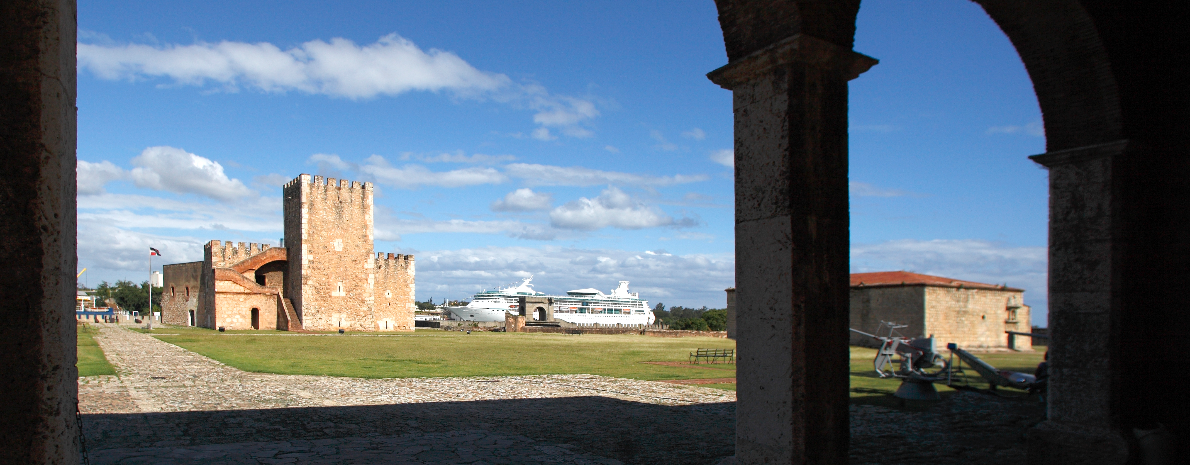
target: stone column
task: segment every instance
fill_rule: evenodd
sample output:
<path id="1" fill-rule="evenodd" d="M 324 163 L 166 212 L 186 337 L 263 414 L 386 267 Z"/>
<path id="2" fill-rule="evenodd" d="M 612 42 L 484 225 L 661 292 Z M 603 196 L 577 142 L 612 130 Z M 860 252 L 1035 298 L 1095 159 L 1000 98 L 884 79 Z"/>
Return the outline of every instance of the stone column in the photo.
<path id="1" fill-rule="evenodd" d="M 75 2 L 71 0 L 6 0 L 0 3 L 0 166 L 5 178 L 0 184 L 0 310 L 0 438 L 0 463 L 79 464 L 79 429 L 75 417 L 77 387 L 75 319 L 73 315 L 76 278 L 76 157 Z"/>
<path id="2" fill-rule="evenodd" d="M 736 340 L 737 336 L 736 324 L 735 295 L 736 290 L 734 287 L 725 289 L 726 297 L 726 316 L 727 336 L 729 339 Z"/>
<path id="3" fill-rule="evenodd" d="M 1124 463 L 1128 457 L 1127 443 L 1113 427 L 1112 401 L 1120 386 L 1115 383 L 1118 378 L 1118 320 L 1112 316 L 1119 312 L 1121 304 L 1120 259 L 1126 245 L 1122 239 L 1123 211 L 1118 184 L 1129 142 L 1117 142 L 1048 153 L 1030 158 L 1049 169 L 1050 187 L 1049 257 L 1049 327 L 1050 340 L 1047 420 L 1030 431 L 1028 439 L 1029 462 L 1034 464 L 1089 463 L 1103 464 Z"/>
<path id="4" fill-rule="evenodd" d="M 735 61 L 707 75 L 714 83 L 733 91 L 735 125 L 736 259 L 736 326 L 738 337 L 736 461 L 740 463 L 792 463 L 845 464 L 848 459 L 848 361 L 849 223 L 848 190 L 848 82 L 875 64 L 877 60 L 805 34 L 797 34 Z"/>

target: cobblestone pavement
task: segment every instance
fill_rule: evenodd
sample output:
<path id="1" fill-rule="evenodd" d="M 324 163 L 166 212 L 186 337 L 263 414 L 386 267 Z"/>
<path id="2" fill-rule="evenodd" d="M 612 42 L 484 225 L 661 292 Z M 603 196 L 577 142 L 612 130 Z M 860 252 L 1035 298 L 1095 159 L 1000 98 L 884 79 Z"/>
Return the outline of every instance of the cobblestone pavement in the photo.
<path id="1" fill-rule="evenodd" d="M 119 375 L 81 378 L 79 398 L 87 441 L 94 463 L 377 463 L 378 455 L 393 463 L 623 463 L 599 456 L 609 449 L 624 458 L 666 453 L 643 450 L 633 424 L 683 437 L 674 441 L 690 444 L 692 452 L 661 459 L 657 463 L 701 463 L 731 454 L 735 392 L 589 375 L 563 375 L 469 378 L 366 379 L 248 373 L 143 334 L 112 325 L 103 325 L 96 339 Z M 712 428 L 707 439 L 687 431 L 690 422 L 724 424 L 727 429 Z M 584 447 L 572 452 L 576 436 Z M 699 440 L 716 446 L 700 448 Z"/>
<path id="2" fill-rule="evenodd" d="M 80 401 L 92 463 L 249 463 L 690 463 L 714 463 L 734 453 L 735 392 L 691 386 L 600 377 L 592 375 L 374 380 L 246 373 L 142 334 L 105 326 L 97 340 L 121 376 L 80 379 Z M 851 405 L 850 463 L 908 463 L 998 464 L 1024 461 L 1024 432 L 1043 415 L 1038 403 L 963 392 L 923 409 L 904 411 L 869 405 Z"/>

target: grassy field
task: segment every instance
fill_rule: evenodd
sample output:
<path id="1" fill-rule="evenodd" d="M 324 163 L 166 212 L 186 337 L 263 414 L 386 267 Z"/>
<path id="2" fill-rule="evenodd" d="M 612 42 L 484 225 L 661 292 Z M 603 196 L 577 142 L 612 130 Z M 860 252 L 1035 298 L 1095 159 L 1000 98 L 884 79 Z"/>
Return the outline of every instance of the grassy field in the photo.
<path id="1" fill-rule="evenodd" d="M 471 376 L 492 376 L 583 373 L 646 380 L 669 380 L 731 378 L 735 377 L 735 366 L 730 364 L 672 366 L 646 362 L 687 362 L 688 354 L 698 348 L 735 348 L 734 341 L 716 338 L 667 338 L 632 335 L 564 335 L 558 334 L 419 331 L 415 333 L 298 335 L 274 331 L 229 331 L 224 333 L 198 328 L 169 327 L 153 331 L 156 337 L 246 371 L 287 374 L 306 374 L 371 378 Z M 889 397 L 901 383 L 898 379 L 879 379 L 872 368 L 873 349 L 852 347 L 850 365 L 851 398 L 853 402 L 889 405 L 898 403 Z M 1032 373 L 1044 352 L 980 354 L 982 358 L 998 368 Z M 735 390 L 735 383 L 700 385 L 704 387 Z M 954 395 L 955 391 L 939 384 L 939 392 L 944 396 Z M 969 381 L 973 387 L 988 388 L 975 376 Z"/>
<path id="2" fill-rule="evenodd" d="M 667 338 L 632 335 L 568 335 L 558 334 L 422 331 L 400 334 L 293 335 L 274 331 L 230 331 L 222 333 L 204 329 L 168 327 L 154 331 L 158 338 L 246 371 L 288 374 L 311 374 L 367 378 L 524 375 L 543 374 L 589 374 L 647 380 L 718 378 L 735 377 L 734 365 L 666 366 L 644 362 L 686 362 L 689 353 L 698 348 L 734 348 L 734 341 L 718 338 Z"/>
<path id="3" fill-rule="evenodd" d="M 93 335 L 97 333 L 97 329 L 89 325 L 79 325 L 77 333 L 77 357 L 78 355 L 77 367 L 79 376 L 114 375 L 115 373 L 114 367 L 108 362 L 99 346 L 93 339 Z"/>

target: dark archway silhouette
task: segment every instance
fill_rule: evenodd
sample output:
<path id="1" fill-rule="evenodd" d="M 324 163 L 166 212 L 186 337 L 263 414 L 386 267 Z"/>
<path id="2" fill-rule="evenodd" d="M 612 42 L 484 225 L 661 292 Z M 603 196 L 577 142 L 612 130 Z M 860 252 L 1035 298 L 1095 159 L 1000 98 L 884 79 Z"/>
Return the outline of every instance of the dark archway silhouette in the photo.
<path id="1" fill-rule="evenodd" d="M 1026 2 L 976 0 L 1012 41 L 1028 71 L 1042 109 L 1047 137 L 1047 153 L 1032 158 L 1050 170 L 1050 295 L 1051 366 L 1058 370 L 1052 380 L 1048 420 L 1030 431 L 1029 460 L 1036 463 L 1119 462 L 1127 458 L 1130 429 L 1163 423 L 1180 436 L 1186 435 L 1186 403 L 1178 400 L 1177 385 L 1188 380 L 1183 371 L 1146 385 L 1124 381 L 1175 362 L 1169 355 L 1155 356 L 1149 342 L 1178 340 L 1164 328 L 1186 326 L 1185 295 L 1159 287 L 1187 277 L 1190 254 L 1161 252 L 1190 249 L 1190 214 L 1152 200 L 1190 194 L 1185 178 L 1190 169 L 1183 155 L 1188 145 L 1186 132 L 1170 125 L 1187 121 L 1187 86 L 1175 80 L 1187 77 L 1187 54 L 1179 51 L 1176 58 L 1160 49 L 1185 37 L 1186 6 L 1149 2 L 1124 6 L 1077 0 Z M 736 190 L 737 325 L 740 348 L 737 458 L 742 462 L 844 463 L 847 459 L 846 334 L 848 232 L 847 161 L 847 84 L 875 62 L 851 50 L 860 1 L 799 1 L 717 0 L 729 64 L 707 76 L 734 93 Z M 1161 346 L 1164 353 L 1178 352 L 1173 342 Z"/>
<path id="2" fill-rule="evenodd" d="M 1050 313 L 1052 381 L 1048 420 L 1029 432 L 1031 463 L 1120 463 L 1128 459 L 1131 430 L 1165 424 L 1185 450 L 1190 405 L 1179 395 L 1190 374 L 1178 368 L 1185 328 L 1190 327 L 1190 295 L 1182 291 L 1190 278 L 1190 210 L 1181 206 L 1190 195 L 1190 53 L 1190 6 L 1186 2 L 1062 0 L 978 0 L 1015 45 L 1031 77 L 1044 115 L 1048 153 L 1033 158 L 1050 170 Z M 717 0 L 729 64 L 709 76 L 733 92 L 735 119 L 737 306 L 739 357 L 736 450 L 738 462 L 845 463 L 847 459 L 846 342 L 848 229 L 847 164 L 847 83 L 874 63 L 852 51 L 858 0 Z M 14 0 L 0 3 L 0 155 L 9 176 L 0 190 L 0 262 L 0 364 L 9 368 L 0 384 L 0 463 L 78 463 L 79 428 L 73 405 L 77 399 L 73 275 L 76 265 L 76 7 L 74 0 Z"/>

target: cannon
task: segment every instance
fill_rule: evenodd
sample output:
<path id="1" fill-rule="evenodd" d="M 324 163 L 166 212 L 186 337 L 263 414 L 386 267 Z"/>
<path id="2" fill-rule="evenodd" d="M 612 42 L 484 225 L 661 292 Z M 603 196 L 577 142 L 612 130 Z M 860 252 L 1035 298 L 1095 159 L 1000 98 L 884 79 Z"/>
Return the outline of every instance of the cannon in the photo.
<path id="1" fill-rule="evenodd" d="M 941 400 L 933 383 L 941 383 L 957 388 L 955 374 L 964 374 L 961 366 L 964 362 L 989 383 L 993 391 L 999 387 L 1004 387 L 1023 390 L 1040 395 L 1044 401 L 1047 382 L 1047 365 L 1044 361 L 1033 375 L 998 369 L 953 343 L 948 343 L 949 359 L 937 354 L 934 337 L 911 339 L 898 334 L 896 330 L 908 326 L 882 321 L 882 326 L 888 328 L 888 336 L 879 336 L 854 329 L 850 331 L 882 341 L 873 363 L 876 373 L 882 378 L 901 378 L 902 384 L 893 395 L 900 398 L 912 400 Z M 899 356 L 900 367 L 895 371 L 891 369 L 894 356 Z M 1018 333 L 1014 335 L 1044 338 L 1046 336 L 1026 333 Z M 960 364 L 953 363 L 956 356 L 960 359 Z"/>
<path id="2" fill-rule="evenodd" d="M 932 383 L 950 381 L 950 361 L 937 353 L 935 342 L 933 337 L 911 339 L 898 334 L 896 330 L 907 326 L 891 322 L 881 321 L 882 326 L 888 329 L 888 336 L 879 336 L 854 329 L 850 331 L 881 341 L 874 363 L 874 369 L 881 378 L 900 378 L 903 382 L 894 395 L 900 398 L 915 400 L 941 400 Z M 900 356 L 899 368 L 895 370 L 891 368 L 895 356 Z"/>

